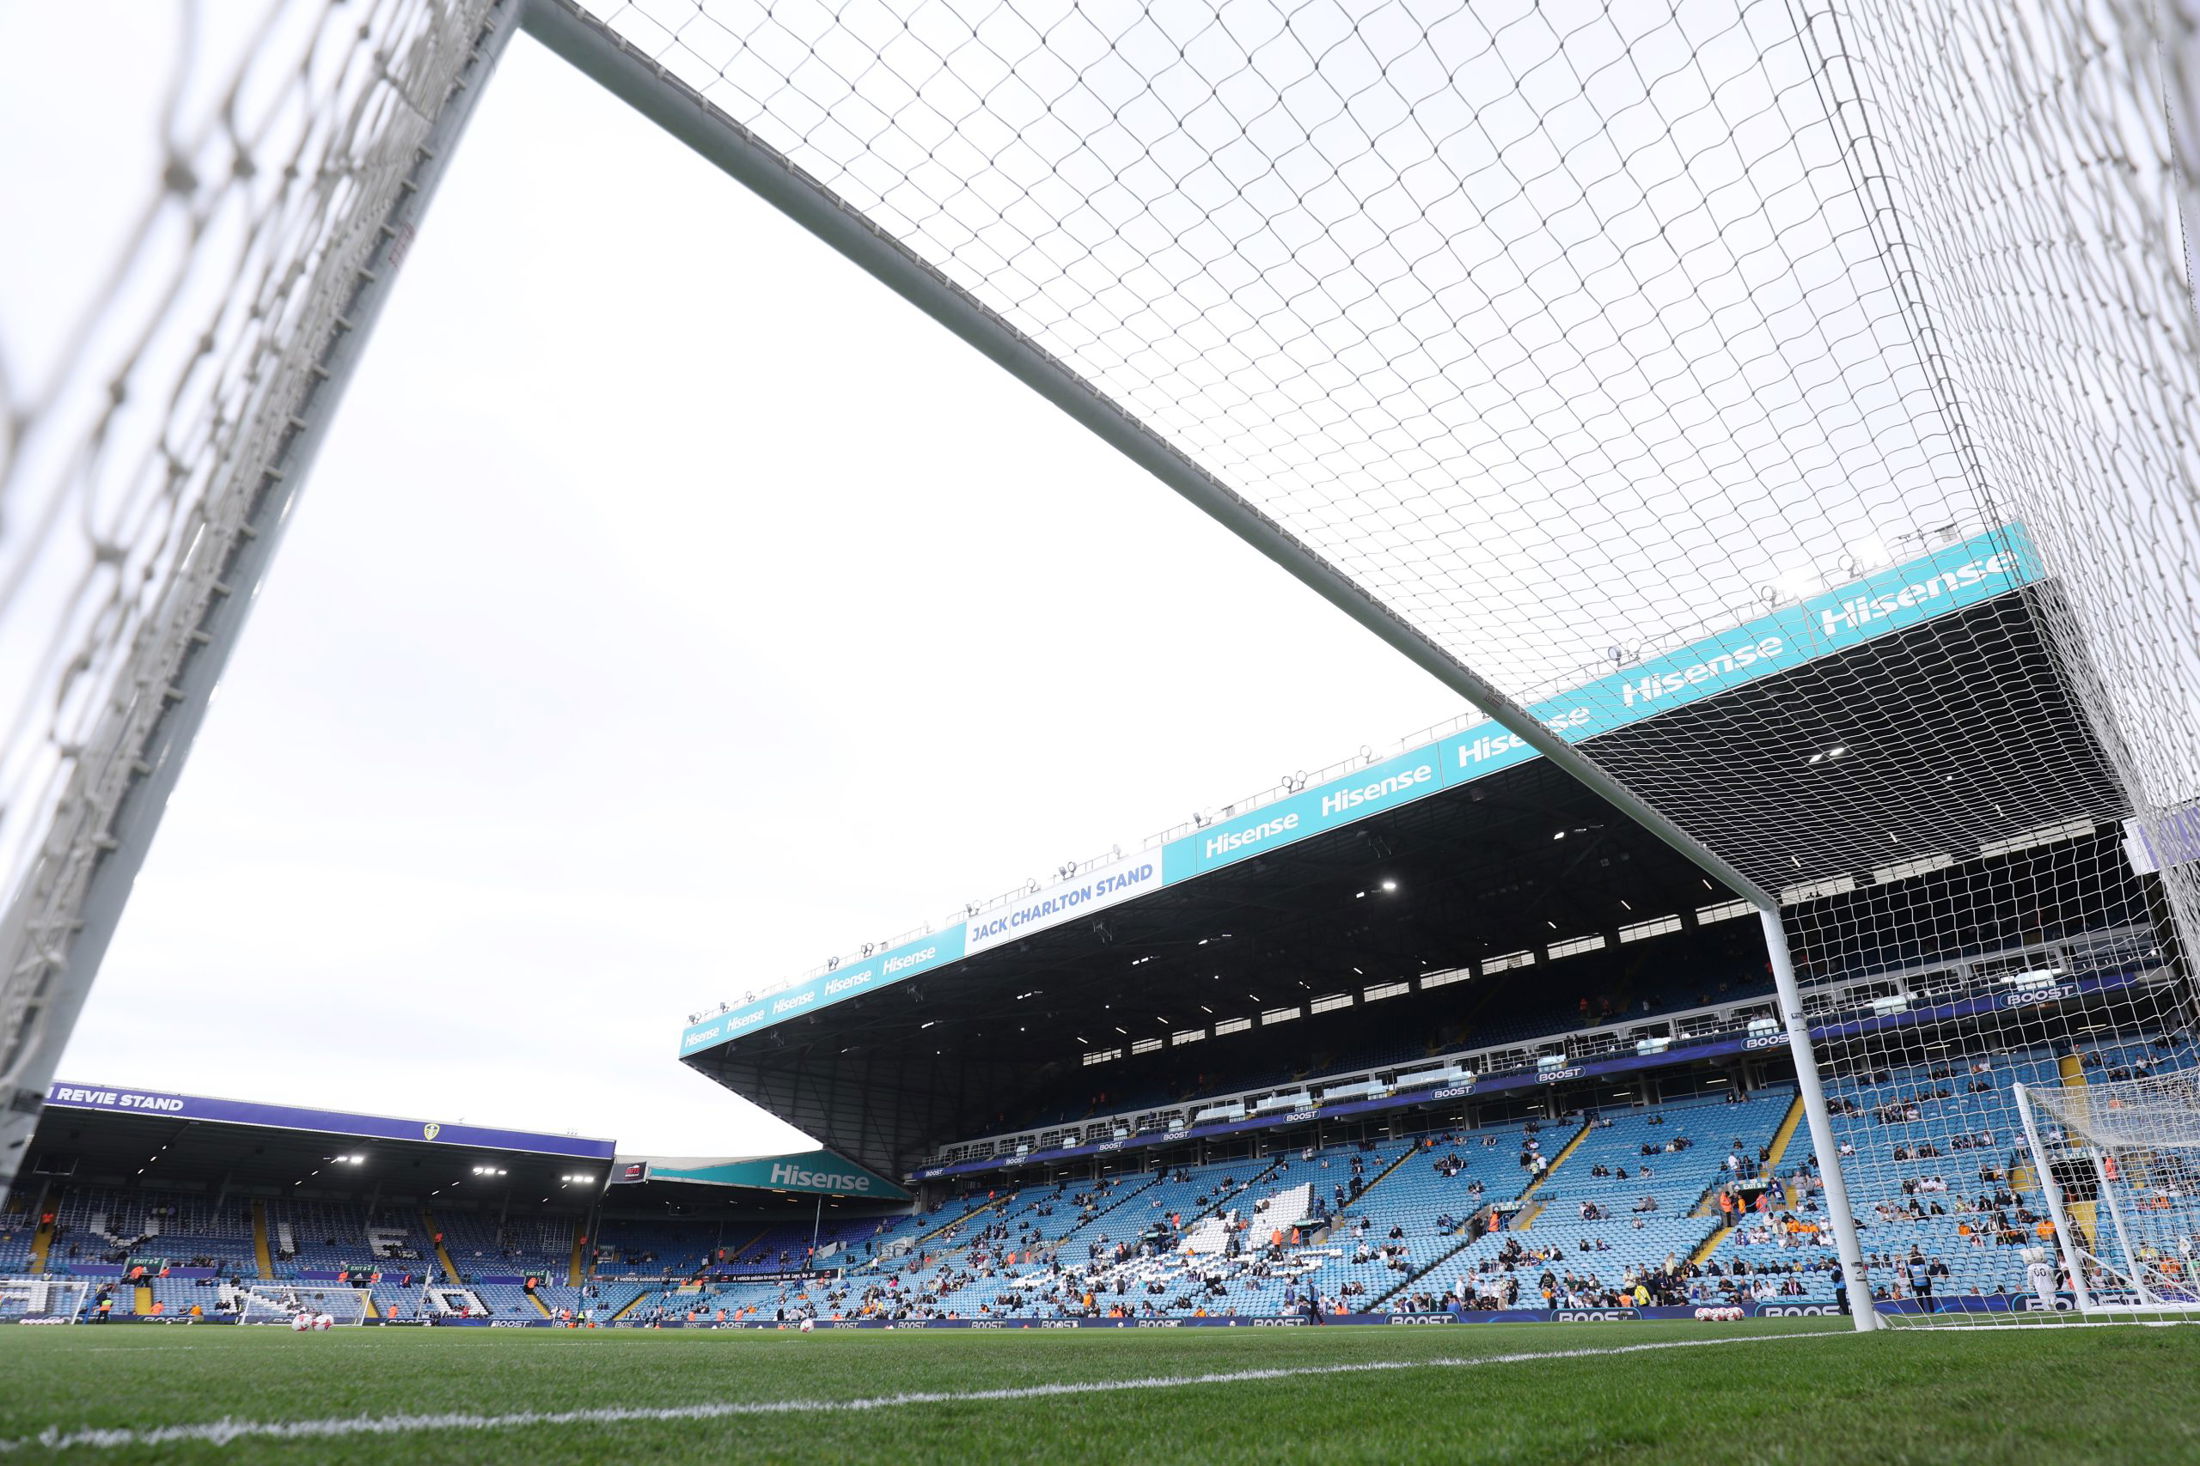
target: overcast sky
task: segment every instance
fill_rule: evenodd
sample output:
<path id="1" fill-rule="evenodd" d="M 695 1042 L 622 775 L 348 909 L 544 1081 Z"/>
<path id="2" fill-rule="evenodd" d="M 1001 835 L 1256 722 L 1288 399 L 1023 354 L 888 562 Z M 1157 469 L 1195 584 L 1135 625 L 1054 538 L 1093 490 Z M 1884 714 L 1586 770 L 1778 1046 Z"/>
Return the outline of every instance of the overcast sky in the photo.
<path id="1" fill-rule="evenodd" d="M 731 1153 L 798 1145 L 800 1137 L 678 1064 L 674 1045 L 686 1013 L 1270 784 L 1462 711 L 1455 699 L 951 338 L 523 37 L 506 58 L 414 249 L 220 692 L 62 1068 L 60 1078 L 611 1136 L 633 1151 Z"/>

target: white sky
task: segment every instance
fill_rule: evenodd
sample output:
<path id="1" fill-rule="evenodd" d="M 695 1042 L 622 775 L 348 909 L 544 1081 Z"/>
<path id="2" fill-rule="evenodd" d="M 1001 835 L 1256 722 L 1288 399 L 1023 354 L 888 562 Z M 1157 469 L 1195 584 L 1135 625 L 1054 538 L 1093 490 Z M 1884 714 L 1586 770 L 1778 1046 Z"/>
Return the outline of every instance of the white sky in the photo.
<path id="1" fill-rule="evenodd" d="M 522 37 L 507 57 L 414 250 L 227 677 L 60 1072 L 63 1078 L 612 1136 L 634 1151 L 721 1153 L 795 1145 L 801 1138 L 679 1065 L 674 1042 L 687 1012 L 1183 819 L 1192 811 L 1462 711 L 1455 699 L 885 291 Z"/>

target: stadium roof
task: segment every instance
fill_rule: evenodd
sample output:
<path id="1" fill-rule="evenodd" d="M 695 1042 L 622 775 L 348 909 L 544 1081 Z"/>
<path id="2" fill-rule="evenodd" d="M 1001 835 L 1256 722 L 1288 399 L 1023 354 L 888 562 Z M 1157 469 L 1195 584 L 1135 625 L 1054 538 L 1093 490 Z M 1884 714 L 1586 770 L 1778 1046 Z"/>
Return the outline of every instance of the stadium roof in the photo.
<path id="1" fill-rule="evenodd" d="M 1492 723 L 1478 723 L 1380 762 L 1370 750 L 1363 762 L 1308 787 L 1303 778 L 1245 808 L 1232 807 L 1177 838 L 1064 870 L 1060 881 L 966 907 L 962 917 L 922 935 L 827 964 L 808 979 L 691 1020 L 679 1046 L 683 1055 L 957 962 L 983 950 L 1356 822 L 1383 810 L 1482 779 L 1539 756 L 1519 739 Z M 1818 664 L 1897 632 L 2037 582 L 2041 573 L 2020 525 L 1946 542 L 1931 553 L 1864 574 L 1751 620 L 1656 649 L 1612 647 L 1613 671 L 1540 700 L 1527 711 L 1568 743 L 1593 743 L 1600 763 L 1621 763 L 1625 745 L 1610 734 L 1724 699 L 1728 694 Z M 1853 841 L 1783 841 L 1780 850 L 1765 850 L 1754 825 L 1728 832 L 1722 807 L 1690 810 L 1696 831 L 1715 832 L 1749 877 L 1774 890 L 1791 882 L 1804 859 L 1832 871 Z M 1821 691 L 1824 729 L 1872 722 L 1877 687 L 1833 677 Z M 1658 776 L 1689 748 L 1670 737 L 1659 744 L 1659 765 L 1633 774 L 1655 804 L 1685 807 L 1687 790 L 1667 790 Z M 1732 761 L 1724 745 L 1756 738 L 1761 720 L 1752 715 L 1716 732 L 1709 752 L 1719 765 Z M 1846 744 L 1816 741 L 1803 752 L 1805 760 L 1846 756 Z M 1977 650 L 1955 645 L 1948 659 L 1980 660 Z M 1927 787 L 1925 803 L 1938 804 L 1940 790 Z"/>
<path id="2" fill-rule="evenodd" d="M 894 1183 L 827 1151 L 705 1158 L 617 1155 L 610 1140 L 427 1120 L 368 1115 L 65 1081 L 52 1086 L 22 1179 L 44 1175 L 93 1184 L 291 1190 L 312 1195 L 407 1197 L 584 1206 L 612 1185 L 620 1208 L 766 1210 L 784 1206 L 807 1213 L 816 1200 L 898 1203 L 908 1195 Z"/>
<path id="3" fill-rule="evenodd" d="M 1694 913 L 1727 896 L 1665 845 L 1538 759 L 1374 813 L 915 976 L 701 1047 L 685 1061 L 866 1166 L 897 1175 L 933 1146 L 1021 1123 L 1019 1109 L 1059 1094 L 1095 1048 L 1196 1030 L 1237 1043 L 1307 1055 L 1322 1047 L 1316 1022 L 1264 1033 L 1263 1014 L 1321 993 L 1402 981 L 1412 988 L 1368 1020 L 1424 1031 L 1480 1002 L 1486 981 L 1422 985 L 1425 974 L 1487 969 L 1488 958 L 1613 932 L 1640 919 Z M 2125 814 L 2084 722 L 2065 697 L 2039 632 L 2041 586 L 1992 598 L 1601 736 L 1599 757 L 1683 816 L 1719 820 L 1760 868 L 1780 869 L 1791 851 L 1846 851 L 1855 877 L 1941 858 L 1970 859 L 2007 830 Z M 1966 702 L 1951 708 L 1943 695 L 1951 661 L 1965 670 Z M 1844 873 L 1794 865 L 1798 884 Z"/>
<path id="4" fill-rule="evenodd" d="M 460 1123 L 357 1114 L 63 1081 L 52 1085 L 21 1179 L 31 1185 L 41 1174 L 94 1184 L 199 1186 L 216 1183 L 247 1189 L 288 1188 L 311 1193 L 466 1198 L 482 1192 L 532 1203 L 568 1197 L 577 1208 L 599 1193 L 616 1148 L 611 1140 L 502 1129 Z"/>

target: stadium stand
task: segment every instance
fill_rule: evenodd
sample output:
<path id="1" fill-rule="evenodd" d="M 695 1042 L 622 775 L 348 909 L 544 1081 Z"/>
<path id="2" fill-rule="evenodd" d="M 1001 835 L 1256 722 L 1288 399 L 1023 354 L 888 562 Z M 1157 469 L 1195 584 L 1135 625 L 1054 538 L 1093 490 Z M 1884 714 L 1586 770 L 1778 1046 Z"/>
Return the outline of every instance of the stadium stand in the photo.
<path id="1" fill-rule="evenodd" d="M 443 1236 L 443 1248 L 460 1270 L 462 1278 L 517 1276 L 563 1279 L 568 1275 L 575 1224 L 568 1217 L 533 1217 L 500 1221 L 468 1213 L 445 1210 L 436 1214 Z"/>
<path id="2" fill-rule="evenodd" d="M 817 1222 L 821 1257 L 810 1256 L 810 1225 L 606 1219 L 593 1277 L 576 1289 L 564 1275 L 578 1221 L 571 1216 L 506 1219 L 449 1211 L 436 1220 L 467 1278 L 445 1301 L 502 1320 L 726 1321 L 869 1317 L 894 1319 L 1297 1314 L 1314 1302 L 1338 1311 L 1611 1306 L 1649 1297 L 1657 1301 L 1830 1303 L 1834 1295 L 1822 1197 L 1792 1086 L 1772 1083 L 1744 1096 L 1699 1098 L 1468 1127 L 1434 1122 L 1423 1132 L 965 1193 L 919 1211 Z M 2038 1188 L 2018 1143 L 2010 1083 L 2056 1083 L 2075 1071 L 2104 1078 L 2194 1062 L 2185 1034 L 2108 1035 L 2090 1049 L 1956 1047 L 1934 1064 L 1840 1074 L 1832 1089 L 1839 1143 L 1880 1149 L 1905 1178 L 1904 1197 L 1859 1217 L 1878 1295 L 1909 1297 L 1900 1265 L 1914 1252 L 1931 1263 L 1941 1297 L 2018 1293 L 2025 1285 L 2019 1248 L 2041 1239 Z M 417 1213 L 323 1200 L 277 1199 L 263 1204 L 279 1279 L 257 1280 L 250 1203 L 160 1190 L 65 1186 L 49 1192 L 56 1221 L 50 1273 L 92 1268 L 111 1316 L 216 1314 L 229 1279 L 262 1290 L 311 1285 L 344 1264 L 379 1266 L 372 1293 L 376 1313 L 408 1321 L 421 1315 L 427 1238 Z M 34 1218 L 21 1206 L 0 1215 L 0 1253 L 12 1271 L 28 1271 Z M 117 1277 L 125 1265 L 150 1267 L 142 1280 Z"/>
<path id="3" fill-rule="evenodd" d="M 1580 964 L 1587 988 L 1532 972 L 1479 989 L 1472 1023 L 1446 1033 L 1398 1032 L 1388 1042 L 1405 1060 L 1368 1078 L 1340 1065 L 1373 1049 L 1302 1054 L 1266 1091 L 1243 1087 L 1257 1057 L 1195 1071 L 1200 1084 L 1093 1091 L 1077 1120 L 948 1144 L 932 1158 L 982 1167 L 932 1183 L 906 1211 L 782 1197 L 771 1208 L 722 1191 L 651 1194 L 650 1205 L 694 1215 L 645 1215 L 617 1185 L 581 1205 L 474 1212 L 437 1200 L 317 1191 L 318 1181 L 197 1190 L 47 1178 L 0 1210 L 0 1272 L 90 1279 L 113 1317 L 216 1315 L 224 1287 L 339 1286 L 338 1269 L 372 1267 L 375 1313 L 403 1321 L 473 1309 L 498 1322 L 772 1322 L 802 1319 L 1058 1319 L 1084 1316 L 1293 1315 L 1309 1309 L 1381 1312 L 1739 1302 L 1832 1305 L 1833 1254 L 1817 1166 L 1782 1050 L 1754 1044 L 1721 1061 L 1665 1060 L 1645 1034 L 1761 1034 L 1773 1022 L 1758 970 L 1708 937 L 1670 950 L 1702 961 L 1671 968 L 1649 948 Z M 1833 1061 L 1827 1082 L 1837 1142 L 1898 1182 L 1859 1215 L 1872 1289 L 1889 1302 L 1913 1297 L 1903 1263 L 1916 1256 L 1945 1300 L 2023 1291 L 2022 1247 L 2044 1240 L 2041 1191 L 2022 1144 L 2010 1088 L 2190 1067 L 2200 1055 L 2172 1012 L 2086 1028 L 2084 1042 L 2046 1041 L 2022 1008 L 1998 1004 L 1987 1018 L 1937 1031 L 1932 1061 L 1876 1067 L 1864 1045 Z M 1822 1024 L 1869 1016 L 1891 997 L 1921 1005 L 2007 992 L 2013 968 L 2091 974 L 2152 950 L 2149 934 L 2133 926 L 2061 936 L 2055 913 L 2030 913 L 2014 948 L 2006 924 L 1980 924 L 1923 947 L 1858 944 L 1845 971 L 1806 988 L 1806 1008 Z M 1276 1124 L 1206 1139 L 1168 1139 L 1172 1123 L 1260 1109 L 1279 1111 Z M 2200 1251 L 2200 1179 L 2158 1206 Z M 1382 1113 L 1339 1120 L 1328 1105 L 1360 1086 L 1401 1100 Z M 2070 848 L 2021 857 L 2078 876 L 2099 850 Z M 1601 1082 L 1574 1066 L 1609 1053 L 1652 1061 Z M 1475 1081 L 1526 1068 L 1549 1079 L 1490 1095 Z M 1052 1145 L 1100 1153 L 1020 1164 L 1019 1150 Z M 1152 1145 L 1109 1152 L 1094 1143 L 1135 1137 Z M 1503 1044 L 1491 1050 L 1445 1048 L 1463 1038 Z M 39 1212 L 54 1214 L 42 1252 Z"/>
<path id="4" fill-rule="evenodd" d="M 73 1271 L 73 1264 L 121 1265 L 134 1261 L 213 1269 L 236 1277 L 257 1274 L 249 1203 L 241 1201 L 216 1202 L 203 1196 L 154 1190 L 131 1192 L 91 1187 L 71 1187 L 56 1198 L 54 1238 L 48 1256 L 48 1272 L 58 1274 Z"/>

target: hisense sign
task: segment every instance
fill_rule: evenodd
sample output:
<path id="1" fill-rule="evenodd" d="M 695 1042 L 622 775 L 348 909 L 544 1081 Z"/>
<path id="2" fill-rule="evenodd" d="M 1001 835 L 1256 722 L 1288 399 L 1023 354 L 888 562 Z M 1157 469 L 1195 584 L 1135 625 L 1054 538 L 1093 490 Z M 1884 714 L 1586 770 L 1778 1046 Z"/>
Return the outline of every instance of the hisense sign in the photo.
<path id="1" fill-rule="evenodd" d="M 698 1018 L 683 1035 L 682 1054 L 697 1054 L 767 1025 L 794 1020 L 981 952 L 1330 830 L 1353 826 L 1382 811 L 1484 778 L 1540 756 L 1521 737 L 1486 721 L 1441 740 L 1249 809 L 1232 809 L 1175 839 L 986 909 L 890 952 L 865 955 L 863 966 L 828 972 L 727 1013 Z M 2023 526 L 2011 524 L 1868 575 L 1655 655 L 1585 685 L 1527 704 L 1526 711 L 1559 739 L 1578 744 L 1978 603 L 2039 580 L 2043 573 Z M 2159 821 L 2169 860 L 2200 855 L 2200 815 L 2185 811 L 2182 825 Z M 2134 848 L 2143 850 L 2149 830 L 2134 830 Z"/>

